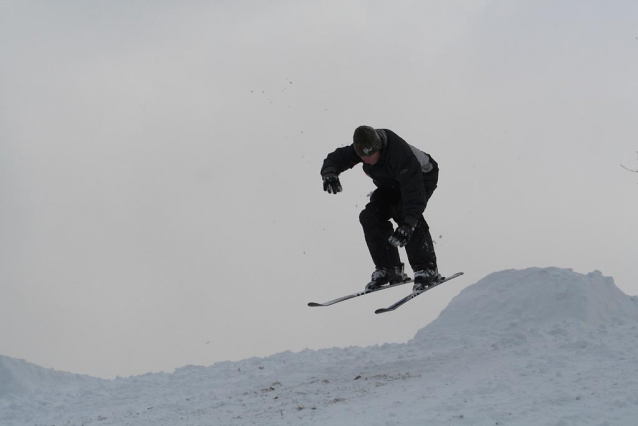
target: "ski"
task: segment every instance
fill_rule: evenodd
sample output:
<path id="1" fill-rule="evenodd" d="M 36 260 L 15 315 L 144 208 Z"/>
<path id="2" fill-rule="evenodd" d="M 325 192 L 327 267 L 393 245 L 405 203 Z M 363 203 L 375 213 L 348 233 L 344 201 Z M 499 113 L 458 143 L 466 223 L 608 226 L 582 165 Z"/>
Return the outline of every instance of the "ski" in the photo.
<path id="1" fill-rule="evenodd" d="M 401 299 L 387 308 L 381 308 L 376 310 L 374 314 L 378 314 L 393 311 L 395 310 L 409 301 L 431 289 L 437 287 L 445 282 L 460 276 L 464 273 L 460 272 L 448 277 L 443 277 L 437 282 L 431 285 L 425 289 L 421 291 L 417 292 L 413 292 L 407 296 Z"/>
<path id="2" fill-rule="evenodd" d="M 398 283 L 380 287 L 376 289 L 370 290 L 365 290 L 355 293 L 344 296 L 330 301 L 322 303 L 318 303 L 312 302 L 308 303 L 308 306 L 313 307 L 323 307 L 328 306 L 351 299 L 372 293 L 410 283 L 413 281 L 411 278 L 406 278 L 405 280 Z"/>

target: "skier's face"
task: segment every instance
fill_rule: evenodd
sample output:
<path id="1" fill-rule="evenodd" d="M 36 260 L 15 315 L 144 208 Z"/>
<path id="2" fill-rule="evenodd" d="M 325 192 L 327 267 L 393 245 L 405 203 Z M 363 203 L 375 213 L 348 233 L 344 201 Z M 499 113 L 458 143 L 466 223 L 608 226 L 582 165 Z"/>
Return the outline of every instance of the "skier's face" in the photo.
<path id="1" fill-rule="evenodd" d="M 373 154 L 369 156 L 362 156 L 361 159 L 367 164 L 374 165 L 379 161 L 381 153 L 381 151 L 378 151 Z"/>

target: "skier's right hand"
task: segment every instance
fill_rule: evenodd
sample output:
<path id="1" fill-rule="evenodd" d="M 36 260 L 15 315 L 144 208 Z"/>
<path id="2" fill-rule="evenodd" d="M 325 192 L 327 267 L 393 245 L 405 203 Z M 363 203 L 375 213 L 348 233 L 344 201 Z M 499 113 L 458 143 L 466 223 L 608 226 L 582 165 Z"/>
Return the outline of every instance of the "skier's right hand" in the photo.
<path id="1" fill-rule="evenodd" d="M 334 173 L 327 173 L 322 175 L 323 181 L 323 190 L 331 194 L 336 194 L 342 191 L 342 187 L 339 180 L 338 175 Z"/>

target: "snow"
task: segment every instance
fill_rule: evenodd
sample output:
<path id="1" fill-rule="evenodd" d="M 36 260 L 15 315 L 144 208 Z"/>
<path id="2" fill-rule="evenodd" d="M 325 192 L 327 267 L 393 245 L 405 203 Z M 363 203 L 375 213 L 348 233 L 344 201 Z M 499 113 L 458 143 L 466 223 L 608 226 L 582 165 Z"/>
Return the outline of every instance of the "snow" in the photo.
<path id="1" fill-rule="evenodd" d="M 16 395 L 38 390 L 49 389 L 49 388 L 58 389 L 72 387 L 97 380 L 88 376 L 83 376 L 66 373 L 40 367 L 22 360 L 14 359 L 0 355 L 0 398 L 9 395 Z"/>
<path id="2" fill-rule="evenodd" d="M 0 357 L 0 424 L 4 426 L 41 425 L 362 425 L 557 425 L 634 425 L 638 416 L 638 300 L 621 292 L 611 279 L 596 271 L 585 275 L 567 269 L 532 268 L 496 272 L 463 290 L 433 322 L 419 331 L 409 343 L 280 353 L 269 357 L 218 363 L 208 367 L 186 366 L 170 374 L 164 373 L 106 380 L 58 372 L 6 357 Z M 436 297 L 435 291 L 421 297 Z"/>

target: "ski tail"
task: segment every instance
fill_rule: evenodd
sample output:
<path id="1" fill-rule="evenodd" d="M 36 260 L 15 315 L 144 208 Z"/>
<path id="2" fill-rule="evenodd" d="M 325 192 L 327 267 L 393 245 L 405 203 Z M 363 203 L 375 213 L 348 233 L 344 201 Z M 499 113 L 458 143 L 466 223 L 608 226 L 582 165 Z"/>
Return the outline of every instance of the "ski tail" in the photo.
<path id="1" fill-rule="evenodd" d="M 327 302 L 321 303 L 312 302 L 308 303 L 308 307 L 324 307 L 329 306 L 351 299 L 383 290 L 396 287 L 402 285 L 410 283 L 413 281 L 411 278 L 406 278 L 405 280 L 397 283 L 377 288 L 370 290 L 364 290 L 341 297 Z"/>

